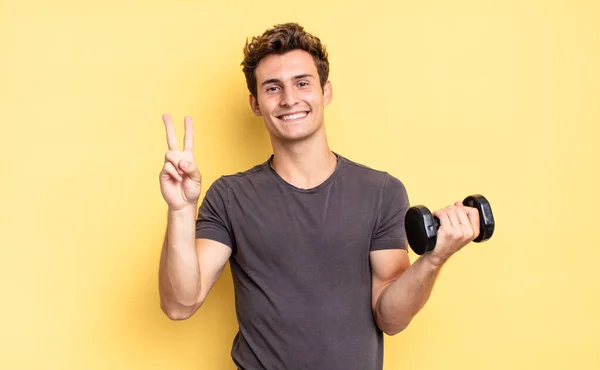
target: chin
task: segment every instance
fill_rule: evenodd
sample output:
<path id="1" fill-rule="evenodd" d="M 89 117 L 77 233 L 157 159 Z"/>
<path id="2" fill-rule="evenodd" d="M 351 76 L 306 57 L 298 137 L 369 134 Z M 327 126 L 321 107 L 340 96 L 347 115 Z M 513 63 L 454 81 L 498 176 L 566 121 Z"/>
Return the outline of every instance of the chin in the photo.
<path id="1" fill-rule="evenodd" d="M 286 125 L 285 122 L 280 121 L 272 128 L 267 127 L 271 137 L 276 140 L 283 142 L 298 142 L 307 140 L 319 134 L 322 130 L 323 125 L 313 126 L 314 122 L 303 122 L 295 126 L 293 125 Z"/>
<path id="2" fill-rule="evenodd" d="M 279 135 L 277 135 L 278 139 L 283 141 L 290 142 L 298 142 L 311 139 L 312 138 L 316 135 L 318 134 L 319 130 L 313 130 L 315 131 L 306 132 L 308 131 L 297 132 L 289 133 L 291 132 L 283 133 L 279 133 Z"/>

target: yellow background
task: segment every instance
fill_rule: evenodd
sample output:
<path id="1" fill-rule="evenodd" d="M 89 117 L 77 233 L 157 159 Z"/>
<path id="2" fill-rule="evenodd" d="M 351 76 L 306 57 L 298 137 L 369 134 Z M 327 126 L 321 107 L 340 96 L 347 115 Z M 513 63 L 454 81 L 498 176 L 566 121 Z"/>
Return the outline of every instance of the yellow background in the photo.
<path id="1" fill-rule="evenodd" d="M 489 198 L 498 224 L 492 240 L 466 247 L 445 266 L 428 304 L 406 331 L 386 340 L 385 369 L 600 369 L 600 310 L 598 213 L 600 113 L 600 4 L 596 1 L 299 1 L 107 1 L 99 2 L 2 0 L 0 7 L 0 183 L 2 198 L 0 226 L 0 369 L 218 369 L 234 369 L 228 353 L 236 331 L 231 276 L 228 267 L 200 311 L 188 321 L 171 322 L 160 312 L 157 291 L 157 269 L 167 210 L 159 190 L 158 178 L 166 145 L 161 113 L 172 113 L 181 141 L 184 115 L 192 115 L 196 124 L 196 157 L 205 179 L 205 189 L 220 175 L 242 170 L 267 158 L 271 150 L 261 120 L 251 114 L 240 64 L 244 40 L 279 22 L 298 21 L 321 38 L 329 48 L 334 99 L 325 114 L 332 149 L 354 160 L 391 173 L 406 183 L 411 202 L 437 209 L 476 192 Z"/>

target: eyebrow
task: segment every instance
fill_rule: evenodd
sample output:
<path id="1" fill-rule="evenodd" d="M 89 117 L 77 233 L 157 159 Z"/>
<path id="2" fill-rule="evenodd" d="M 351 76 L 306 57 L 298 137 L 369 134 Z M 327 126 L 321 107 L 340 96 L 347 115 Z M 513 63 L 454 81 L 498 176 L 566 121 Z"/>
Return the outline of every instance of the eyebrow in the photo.
<path id="1" fill-rule="evenodd" d="M 297 75 L 292 78 L 295 80 L 297 80 L 309 77 L 314 79 L 315 78 L 313 75 L 309 74 L 300 74 L 302 75 Z M 261 85 L 262 86 L 273 83 L 279 83 L 282 81 L 278 79 L 267 79 L 269 80 L 265 80 Z"/>

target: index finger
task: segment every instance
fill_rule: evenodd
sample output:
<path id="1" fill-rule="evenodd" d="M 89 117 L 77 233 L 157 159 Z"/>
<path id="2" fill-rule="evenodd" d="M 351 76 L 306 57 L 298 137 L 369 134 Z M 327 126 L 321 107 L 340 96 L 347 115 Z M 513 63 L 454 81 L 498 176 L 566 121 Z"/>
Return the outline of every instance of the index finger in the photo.
<path id="1" fill-rule="evenodd" d="M 192 118 L 188 116 L 186 116 L 184 120 L 185 125 L 184 142 L 184 151 L 193 151 L 193 143 L 194 139 L 193 124 Z"/>
<path id="2" fill-rule="evenodd" d="M 441 227 L 445 226 L 452 227 L 452 224 L 446 210 L 444 209 L 441 209 L 434 211 L 432 215 L 438 218 Z"/>
<path id="3" fill-rule="evenodd" d="M 176 134 L 174 126 L 171 118 L 169 114 L 164 114 L 162 117 L 163 121 L 165 125 L 166 131 L 167 142 L 169 150 L 173 150 L 178 151 L 178 146 Z"/>

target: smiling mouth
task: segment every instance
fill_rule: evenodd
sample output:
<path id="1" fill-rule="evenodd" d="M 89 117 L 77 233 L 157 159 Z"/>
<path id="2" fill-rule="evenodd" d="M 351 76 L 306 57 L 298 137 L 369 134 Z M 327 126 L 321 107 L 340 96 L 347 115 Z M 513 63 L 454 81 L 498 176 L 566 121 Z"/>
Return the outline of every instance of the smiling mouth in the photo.
<path id="1" fill-rule="evenodd" d="M 277 117 L 279 119 L 283 121 L 290 121 L 302 119 L 308 115 L 308 112 L 296 112 L 298 113 L 294 113 L 282 115 Z"/>

